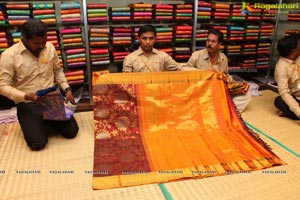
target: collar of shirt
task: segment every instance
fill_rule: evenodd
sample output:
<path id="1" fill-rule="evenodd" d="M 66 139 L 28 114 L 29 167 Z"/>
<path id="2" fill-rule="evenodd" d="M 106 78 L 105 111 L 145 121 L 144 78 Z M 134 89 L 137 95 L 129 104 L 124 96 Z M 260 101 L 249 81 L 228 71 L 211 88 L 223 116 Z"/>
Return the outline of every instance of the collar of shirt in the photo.
<path id="1" fill-rule="evenodd" d="M 25 51 L 29 51 L 25 46 L 22 41 L 19 42 L 19 46 L 18 50 L 20 54 L 24 52 Z M 47 41 L 46 44 L 43 50 L 46 49 L 49 44 L 48 43 Z"/>
<path id="2" fill-rule="evenodd" d="M 206 47 L 204 50 L 204 59 L 207 60 L 209 59 L 209 55 Z M 219 56 L 217 62 L 218 63 L 222 60 L 224 60 L 224 58 L 223 54 L 219 51 Z"/>
<path id="3" fill-rule="evenodd" d="M 280 57 L 280 59 L 288 63 L 289 64 L 296 64 L 296 61 L 294 61 L 284 57 Z"/>
<path id="4" fill-rule="evenodd" d="M 140 46 L 137 51 L 138 55 L 144 54 L 143 50 L 142 50 Z M 152 52 L 153 54 L 157 54 L 158 52 L 158 50 L 154 48 L 153 47 Z"/>

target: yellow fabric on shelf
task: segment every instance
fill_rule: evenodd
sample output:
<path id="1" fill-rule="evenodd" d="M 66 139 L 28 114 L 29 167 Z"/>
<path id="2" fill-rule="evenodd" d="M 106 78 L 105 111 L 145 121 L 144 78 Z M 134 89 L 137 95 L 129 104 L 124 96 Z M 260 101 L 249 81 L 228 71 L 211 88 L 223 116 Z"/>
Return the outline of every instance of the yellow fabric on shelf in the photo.
<path id="1" fill-rule="evenodd" d="M 261 169 L 284 164 L 256 134 L 247 129 L 240 116 L 236 111 L 228 91 L 226 83 L 226 77 L 223 73 L 201 70 L 188 72 L 119 73 L 103 74 L 95 72 L 93 76 L 93 89 L 95 137 L 93 189 L 102 189 L 172 181 L 189 178 L 200 178 Z"/>

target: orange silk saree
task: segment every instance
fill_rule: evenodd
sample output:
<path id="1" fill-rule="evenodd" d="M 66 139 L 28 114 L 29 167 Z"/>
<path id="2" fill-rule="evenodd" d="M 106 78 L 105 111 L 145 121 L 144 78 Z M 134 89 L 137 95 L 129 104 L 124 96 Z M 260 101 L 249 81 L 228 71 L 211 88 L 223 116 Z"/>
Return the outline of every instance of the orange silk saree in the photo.
<path id="1" fill-rule="evenodd" d="M 124 73 L 105 74 L 93 73 L 93 80 L 94 122 L 95 138 L 93 184 L 93 189 L 104 189 L 154 183 L 159 183 L 191 178 L 199 178 L 258 170 L 278 165 L 284 164 L 257 135 L 248 129 L 237 112 L 228 91 L 224 74 L 218 72 L 200 71 L 188 72 Z"/>

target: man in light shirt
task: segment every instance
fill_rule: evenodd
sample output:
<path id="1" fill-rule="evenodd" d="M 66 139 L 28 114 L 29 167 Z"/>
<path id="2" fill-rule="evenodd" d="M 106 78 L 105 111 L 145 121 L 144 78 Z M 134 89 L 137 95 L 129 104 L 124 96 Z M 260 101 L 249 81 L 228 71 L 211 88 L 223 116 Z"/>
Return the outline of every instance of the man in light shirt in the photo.
<path id="1" fill-rule="evenodd" d="M 151 25 L 140 26 L 138 33 L 138 38 L 140 45 L 138 49 L 130 54 L 126 56 L 123 62 L 123 72 L 148 72 L 167 71 L 190 70 L 186 68 L 181 64 L 176 62 L 171 56 L 164 52 L 158 50 L 153 47 L 156 41 L 156 28 Z"/>
<path id="2" fill-rule="evenodd" d="M 286 116 L 292 119 L 299 120 L 300 118 L 300 60 L 299 55 L 300 57 L 300 39 L 299 35 L 290 35 L 292 36 L 287 36 L 283 38 L 278 41 L 277 47 L 280 57 L 275 67 L 275 72 L 274 77 L 278 86 L 278 91 L 280 96 L 276 97 L 274 101 L 275 106 L 280 110 L 279 115 L 282 116 Z"/>
<path id="3" fill-rule="evenodd" d="M 63 70 L 60 66 L 55 47 L 49 42 L 47 42 L 47 26 L 42 22 L 38 20 L 30 19 L 22 27 L 22 40 L 9 48 L 1 54 L 0 63 L 0 94 L 7 97 L 16 103 L 18 120 L 20 124 L 27 145 L 33 150 L 40 150 L 44 148 L 48 141 L 48 135 L 49 127 L 55 130 L 66 138 L 75 138 L 79 129 L 76 121 L 73 116 L 67 121 L 43 120 L 42 106 L 39 102 L 39 96 L 36 95 L 36 91 L 48 88 L 54 86 L 54 80 L 65 93 L 66 100 L 75 103 L 74 98 L 66 79 Z"/>

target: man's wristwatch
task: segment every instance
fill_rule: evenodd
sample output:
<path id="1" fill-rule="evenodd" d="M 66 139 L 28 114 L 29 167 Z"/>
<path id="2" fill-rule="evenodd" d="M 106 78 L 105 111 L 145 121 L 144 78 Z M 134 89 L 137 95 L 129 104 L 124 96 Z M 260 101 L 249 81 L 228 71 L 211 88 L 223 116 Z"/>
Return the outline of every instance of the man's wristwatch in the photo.
<path id="1" fill-rule="evenodd" d="M 72 88 L 71 87 L 67 87 L 64 91 L 65 95 L 68 91 L 71 91 L 72 93 Z"/>

